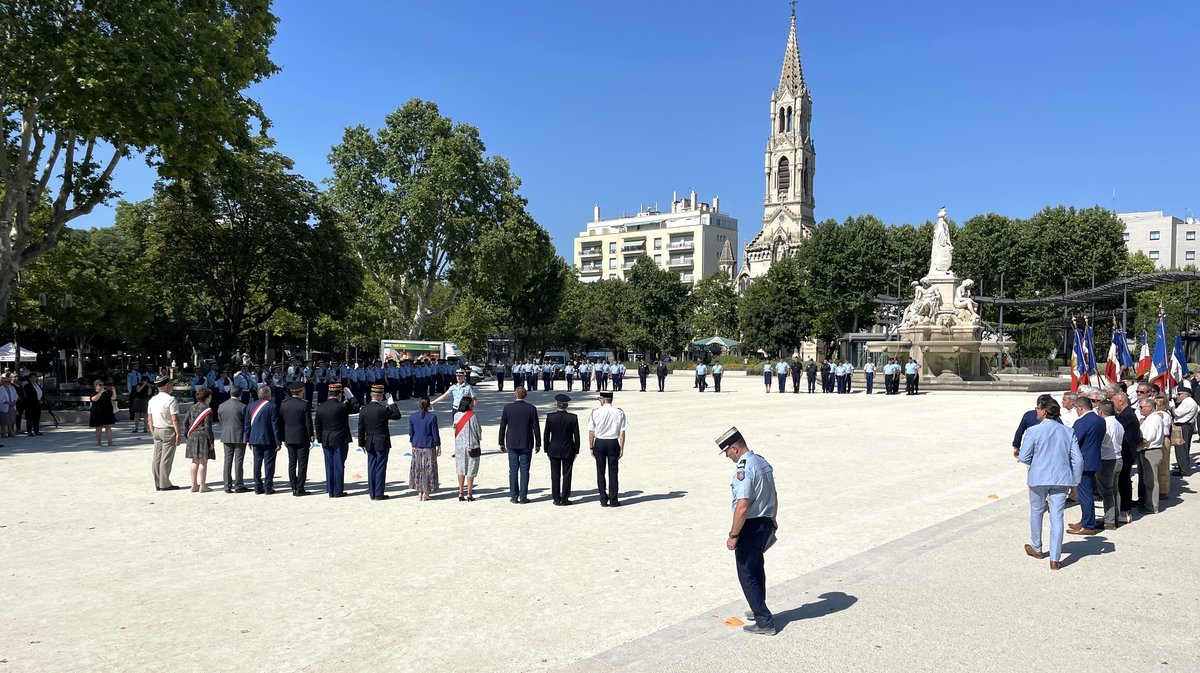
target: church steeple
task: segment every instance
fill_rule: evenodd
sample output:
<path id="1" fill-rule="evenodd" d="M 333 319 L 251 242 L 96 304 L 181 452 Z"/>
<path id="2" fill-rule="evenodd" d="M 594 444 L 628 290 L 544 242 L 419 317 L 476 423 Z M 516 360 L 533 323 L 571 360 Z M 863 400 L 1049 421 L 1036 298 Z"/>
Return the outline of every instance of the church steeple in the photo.
<path id="1" fill-rule="evenodd" d="M 781 98 L 788 93 L 795 96 L 805 89 L 802 66 L 799 54 L 796 32 L 796 16 L 793 2 L 791 18 L 791 26 L 782 66 L 778 89 L 778 93 Z"/>

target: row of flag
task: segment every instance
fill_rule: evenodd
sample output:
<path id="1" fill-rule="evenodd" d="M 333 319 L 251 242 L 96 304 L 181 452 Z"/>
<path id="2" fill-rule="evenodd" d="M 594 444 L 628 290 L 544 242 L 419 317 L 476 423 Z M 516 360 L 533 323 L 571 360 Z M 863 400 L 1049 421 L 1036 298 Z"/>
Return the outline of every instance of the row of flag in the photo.
<path id="1" fill-rule="evenodd" d="M 1126 335 L 1113 326 L 1110 350 L 1102 373 L 1097 369 L 1092 326 L 1086 323 L 1082 333 L 1076 324 L 1074 328 L 1074 346 L 1072 354 L 1072 391 L 1093 382 L 1102 386 L 1110 382 L 1120 381 L 1132 367 L 1134 377 L 1157 384 L 1162 391 L 1171 398 L 1177 385 L 1190 374 L 1179 334 L 1175 336 L 1171 353 L 1168 359 L 1165 314 L 1159 313 L 1153 354 L 1150 349 L 1146 331 L 1142 331 L 1138 358 L 1136 363 L 1128 346 Z"/>

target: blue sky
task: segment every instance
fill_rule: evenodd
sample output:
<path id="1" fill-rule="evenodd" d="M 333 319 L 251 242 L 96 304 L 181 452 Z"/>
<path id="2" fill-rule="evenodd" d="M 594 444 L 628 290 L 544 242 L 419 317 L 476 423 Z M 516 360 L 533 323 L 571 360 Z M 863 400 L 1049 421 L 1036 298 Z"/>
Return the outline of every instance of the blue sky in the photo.
<path id="1" fill-rule="evenodd" d="M 655 202 L 666 209 L 673 191 L 696 190 L 704 202 L 720 194 L 722 209 L 739 219 L 743 245 L 760 229 L 770 92 L 777 83 L 789 26 L 789 4 L 784 0 L 723 1 L 493 2 L 399 2 L 279 0 L 273 9 L 281 19 L 271 56 L 283 71 L 252 90 L 273 122 L 271 133 L 305 176 L 318 182 L 329 175 L 326 155 L 348 125 L 380 126 L 385 115 L 413 97 L 437 101 L 444 115 L 478 127 L 489 151 L 510 160 L 535 218 L 549 230 L 561 254 L 570 260 L 572 237 L 582 229 L 597 202 L 606 218 Z M 812 132 L 817 151 L 816 219 L 871 213 L 890 224 L 923 222 L 945 204 L 959 222 L 984 212 L 1026 217 L 1047 205 L 1115 206 L 1118 211 L 1159 210 L 1182 216 L 1189 207 L 1200 213 L 1200 3 L 1175 1 L 1137 3 L 1104 1 L 802 2 L 797 7 L 799 43 L 805 76 L 815 101 Z M 119 166 L 117 185 L 131 201 L 150 196 L 155 173 L 135 160 Z M 112 211 L 104 207 L 72 224 L 85 227 L 110 224 Z"/>

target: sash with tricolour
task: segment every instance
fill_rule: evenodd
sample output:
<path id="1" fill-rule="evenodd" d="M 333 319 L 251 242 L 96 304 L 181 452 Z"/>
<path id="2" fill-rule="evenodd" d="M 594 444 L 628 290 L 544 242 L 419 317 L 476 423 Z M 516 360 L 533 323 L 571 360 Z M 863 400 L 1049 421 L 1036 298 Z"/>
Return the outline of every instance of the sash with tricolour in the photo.
<path id="1" fill-rule="evenodd" d="M 187 437 L 198 428 L 203 423 L 204 419 L 210 416 L 212 412 L 212 407 L 206 407 L 196 418 L 188 429 L 186 435 Z"/>
<path id="2" fill-rule="evenodd" d="M 474 412 L 468 411 L 463 413 L 455 424 L 455 436 L 457 437 L 463 430 L 474 416 Z"/>

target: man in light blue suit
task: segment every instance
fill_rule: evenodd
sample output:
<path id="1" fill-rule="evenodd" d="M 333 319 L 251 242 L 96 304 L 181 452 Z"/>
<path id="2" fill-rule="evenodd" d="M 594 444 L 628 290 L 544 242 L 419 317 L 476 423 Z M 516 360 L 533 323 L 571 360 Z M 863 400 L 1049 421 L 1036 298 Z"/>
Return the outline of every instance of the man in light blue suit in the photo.
<path id="1" fill-rule="evenodd" d="M 1025 544 L 1025 553 L 1038 560 L 1045 557 L 1042 547 L 1042 526 L 1044 514 L 1049 507 L 1050 520 L 1050 566 L 1053 571 L 1061 568 L 1061 552 L 1064 533 L 1063 518 L 1067 494 L 1071 486 L 1078 484 L 1083 474 L 1083 457 L 1074 433 L 1060 422 L 1060 408 L 1058 402 L 1047 396 L 1039 399 L 1036 412 L 1039 422 L 1024 433 L 1019 454 L 1019 461 L 1029 466 L 1027 481 L 1030 505 L 1031 544 Z"/>

